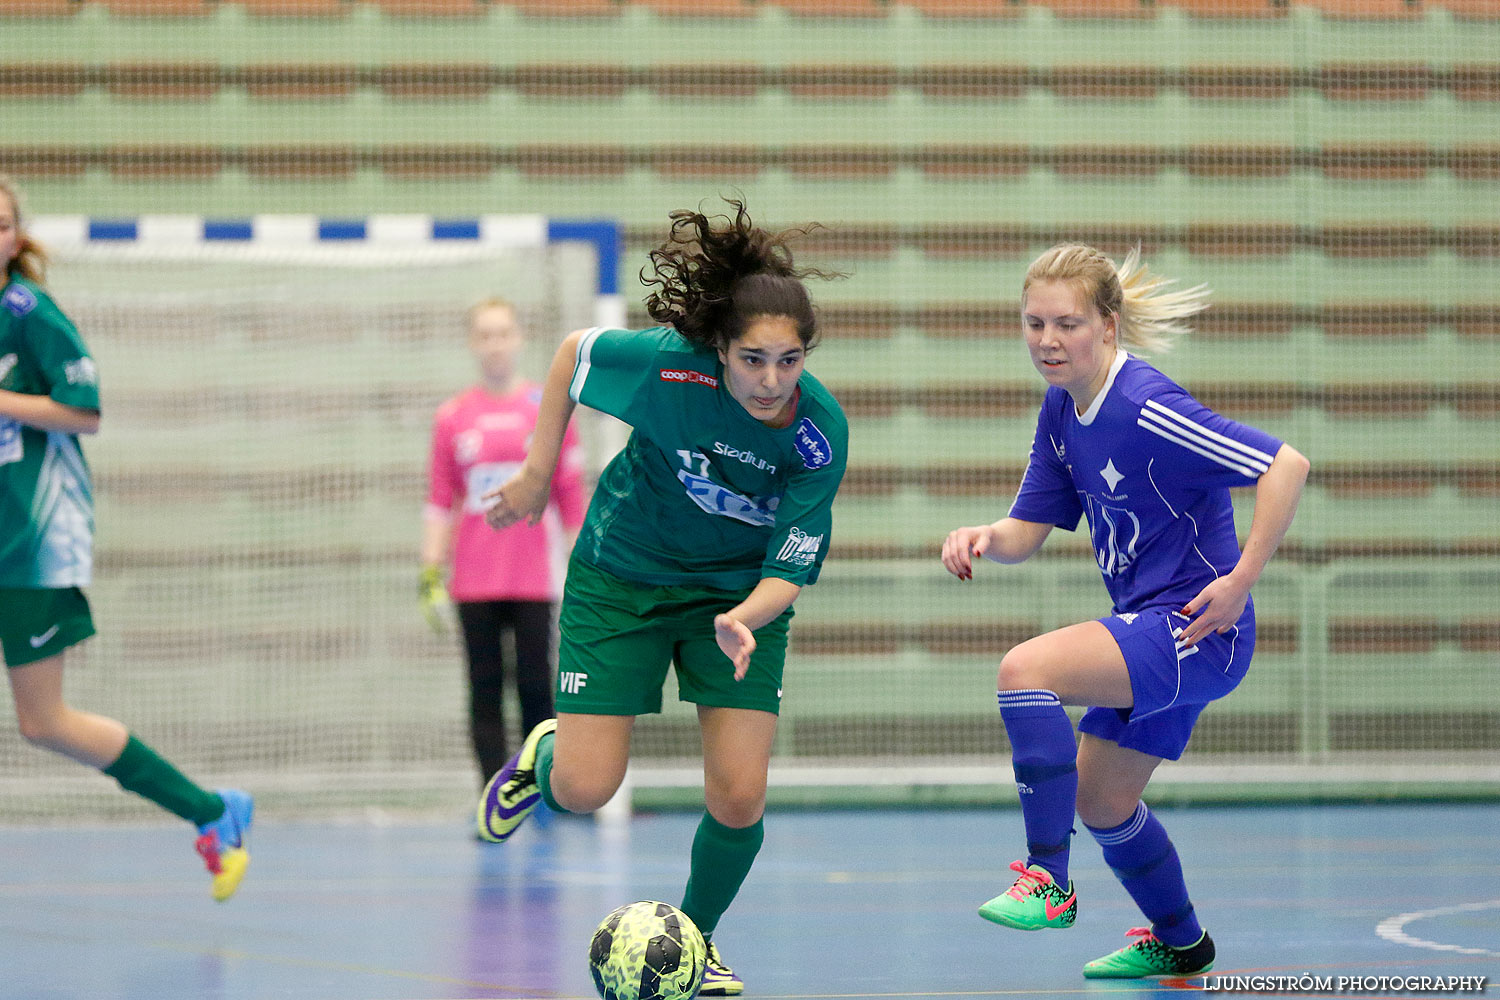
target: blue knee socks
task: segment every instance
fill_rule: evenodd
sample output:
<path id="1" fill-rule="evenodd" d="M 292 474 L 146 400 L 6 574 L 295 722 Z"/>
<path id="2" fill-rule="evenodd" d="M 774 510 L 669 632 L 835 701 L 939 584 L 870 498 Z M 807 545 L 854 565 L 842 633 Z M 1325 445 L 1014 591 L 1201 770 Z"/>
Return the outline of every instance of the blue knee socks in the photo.
<path id="1" fill-rule="evenodd" d="M 997 692 L 1000 711 L 1012 748 L 1013 766 L 1028 843 L 1028 864 L 1044 867 L 1061 887 L 1067 887 L 1070 840 L 1077 796 L 1076 745 L 1073 727 L 1056 694 L 1048 690 L 1004 690 Z"/>
<path id="2" fill-rule="evenodd" d="M 1141 802 L 1132 817 L 1120 825 L 1106 829 L 1087 828 L 1101 846 L 1104 858 L 1143 913 L 1152 923 L 1152 933 L 1168 946 L 1183 948 L 1195 944 L 1203 933 L 1189 898 L 1179 857 L 1164 827 Z"/>

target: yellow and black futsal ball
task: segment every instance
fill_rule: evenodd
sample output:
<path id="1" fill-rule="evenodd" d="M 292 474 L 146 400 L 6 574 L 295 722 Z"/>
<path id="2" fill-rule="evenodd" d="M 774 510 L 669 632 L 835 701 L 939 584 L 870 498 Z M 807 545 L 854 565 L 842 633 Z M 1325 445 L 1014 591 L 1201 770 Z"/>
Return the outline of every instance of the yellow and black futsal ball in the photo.
<path id="1" fill-rule="evenodd" d="M 598 926 L 590 944 L 589 961 L 592 978 L 603 1000 L 689 1000 L 696 995 L 705 974 L 707 947 L 699 930 L 683 912 L 668 904 L 655 901 L 639 901 L 616 908 Z"/>

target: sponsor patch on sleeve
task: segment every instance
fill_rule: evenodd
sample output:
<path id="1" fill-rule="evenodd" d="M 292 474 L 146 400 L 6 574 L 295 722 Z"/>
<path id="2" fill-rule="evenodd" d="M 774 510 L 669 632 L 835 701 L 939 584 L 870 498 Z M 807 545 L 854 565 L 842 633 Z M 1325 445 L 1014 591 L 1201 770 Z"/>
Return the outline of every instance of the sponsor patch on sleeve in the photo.
<path id="1" fill-rule="evenodd" d="M 794 525 L 790 530 L 787 538 L 777 555 L 776 559 L 800 567 L 809 567 L 816 560 L 824 535 L 811 536 Z"/>
<path id="2" fill-rule="evenodd" d="M 715 388 L 719 385 L 716 377 L 704 374 L 693 370 L 677 369 L 660 369 L 659 376 L 661 381 L 695 384 Z"/>
<path id="3" fill-rule="evenodd" d="M 83 357 L 65 363 L 63 367 L 66 380 L 71 385 L 80 385 L 97 386 L 98 382 L 97 368 L 93 360 L 88 357 Z"/>
<path id="4" fill-rule="evenodd" d="M 816 469 L 830 464 L 833 459 L 831 446 L 825 435 L 817 428 L 810 418 L 804 417 L 797 426 L 795 434 L 795 446 L 807 469 Z"/>
<path id="5" fill-rule="evenodd" d="M 37 303 L 36 297 L 29 289 L 18 283 L 12 283 L 5 291 L 3 297 L 0 301 L 8 311 L 19 317 L 24 316 L 34 309 Z"/>

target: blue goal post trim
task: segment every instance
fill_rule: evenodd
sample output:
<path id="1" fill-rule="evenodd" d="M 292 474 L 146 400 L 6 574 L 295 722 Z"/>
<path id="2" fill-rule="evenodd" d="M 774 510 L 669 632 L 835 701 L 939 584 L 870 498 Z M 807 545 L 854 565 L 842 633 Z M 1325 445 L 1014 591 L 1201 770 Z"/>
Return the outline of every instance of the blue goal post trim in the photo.
<path id="1" fill-rule="evenodd" d="M 206 219 L 198 216 L 156 215 L 127 219 L 97 219 L 80 216 L 41 216 L 30 219 L 28 229 L 43 245 L 59 249 L 90 243 L 169 243 L 176 246 L 195 243 L 253 242 L 306 245 L 359 242 L 394 247 L 432 242 L 468 241 L 503 248 L 541 247 L 550 243 L 579 242 L 593 246 L 595 261 L 596 324 L 621 327 L 626 319 L 623 302 L 619 300 L 623 241 L 621 224 L 611 219 L 555 219 L 537 215 L 491 215 L 447 219 L 426 215 L 390 215 L 352 218 L 325 218 L 309 215 L 265 215 L 234 219 Z"/>

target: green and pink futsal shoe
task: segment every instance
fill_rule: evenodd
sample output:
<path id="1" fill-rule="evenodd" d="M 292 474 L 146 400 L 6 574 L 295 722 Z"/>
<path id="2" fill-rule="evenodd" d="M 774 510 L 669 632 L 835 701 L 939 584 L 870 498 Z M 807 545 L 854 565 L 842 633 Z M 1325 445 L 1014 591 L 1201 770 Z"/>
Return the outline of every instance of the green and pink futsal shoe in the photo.
<path id="1" fill-rule="evenodd" d="M 1019 859 L 1010 865 L 1011 870 L 1018 872 L 1019 876 L 1009 890 L 979 907 L 980 917 L 998 924 L 1027 931 L 1051 928 L 1063 929 L 1073 926 L 1077 915 L 1077 900 L 1071 879 L 1065 891 L 1058 886 L 1049 872 L 1037 865 L 1027 866 Z"/>
<path id="2" fill-rule="evenodd" d="M 1212 969 L 1216 953 L 1214 943 L 1205 931 L 1196 943 L 1184 948 L 1174 948 L 1157 939 L 1149 928 L 1139 927 L 1128 931 L 1127 936 L 1139 938 L 1134 943 L 1086 964 L 1083 968 L 1084 978 L 1102 978 L 1125 979 L 1186 977 L 1208 972 Z"/>

